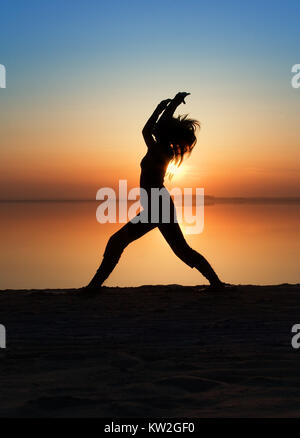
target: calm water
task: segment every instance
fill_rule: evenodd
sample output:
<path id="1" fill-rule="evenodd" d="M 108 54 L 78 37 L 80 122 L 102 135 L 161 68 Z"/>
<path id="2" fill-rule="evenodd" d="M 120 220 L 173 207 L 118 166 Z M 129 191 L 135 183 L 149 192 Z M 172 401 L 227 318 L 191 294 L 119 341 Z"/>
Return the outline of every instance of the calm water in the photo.
<path id="1" fill-rule="evenodd" d="M 109 235 L 121 227 L 117 224 L 97 224 L 95 213 L 98 204 L 93 202 L 39 203 L 26 203 L 0 203 L 1 216 L 1 268 L 0 289 L 11 288 L 69 288 L 82 286 L 90 279 L 101 259 Z M 186 236 L 191 246 L 205 255 L 217 270 L 223 280 L 233 283 L 255 284 L 300 283 L 299 257 L 300 253 L 300 204 L 254 204 L 217 204 L 205 207 L 205 226 L 202 234 Z M 184 265 L 171 251 L 158 230 L 154 230 L 127 248 L 119 264 L 107 282 L 107 286 L 133 286 L 145 284 L 180 284 L 187 285 L 204 284 L 205 280 L 198 272 Z"/>

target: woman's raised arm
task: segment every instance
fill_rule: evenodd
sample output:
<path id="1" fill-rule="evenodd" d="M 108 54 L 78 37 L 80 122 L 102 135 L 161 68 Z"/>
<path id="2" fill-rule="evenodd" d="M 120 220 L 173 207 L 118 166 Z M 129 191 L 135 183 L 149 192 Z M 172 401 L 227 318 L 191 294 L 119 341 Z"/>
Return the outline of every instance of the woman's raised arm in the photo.
<path id="1" fill-rule="evenodd" d="M 185 99 L 190 93 L 183 92 L 179 92 L 170 102 L 166 108 L 164 112 L 161 117 L 160 116 L 159 122 L 162 122 L 166 121 L 172 117 L 177 107 L 182 103 L 186 104 L 185 103 Z"/>
<path id="2" fill-rule="evenodd" d="M 162 112 L 166 109 L 168 105 L 171 101 L 171 99 L 166 99 L 159 103 L 155 110 L 151 116 L 148 120 L 143 129 L 142 132 L 144 139 L 148 147 L 150 147 L 155 144 L 155 141 L 152 135 L 153 131 L 154 128 L 158 118 Z"/>

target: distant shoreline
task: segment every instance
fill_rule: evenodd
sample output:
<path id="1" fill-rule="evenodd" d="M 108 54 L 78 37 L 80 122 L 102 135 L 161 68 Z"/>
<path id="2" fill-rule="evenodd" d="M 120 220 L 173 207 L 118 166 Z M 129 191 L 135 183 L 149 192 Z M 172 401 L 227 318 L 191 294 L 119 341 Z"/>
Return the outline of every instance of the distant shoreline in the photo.
<path id="1" fill-rule="evenodd" d="M 182 292 L 205 292 L 215 296 L 219 294 L 224 297 L 228 294 L 244 292 L 249 289 L 258 291 L 259 289 L 273 292 L 277 289 L 278 290 L 286 288 L 291 288 L 292 290 L 300 288 L 300 283 L 280 283 L 276 284 L 235 284 L 233 290 L 229 289 L 221 292 L 217 291 L 209 291 L 207 284 L 190 286 L 177 284 L 147 284 L 136 286 L 104 286 L 99 289 L 99 295 L 95 294 L 95 298 L 102 295 L 100 293 L 129 292 L 139 291 L 152 292 L 160 292 L 164 291 L 167 292 L 171 291 Z M 38 289 L 33 288 L 29 289 L 4 289 L 0 290 L 0 293 L 2 297 L 8 293 L 25 294 L 29 294 L 30 295 L 36 293 L 55 294 L 59 295 L 60 293 L 66 295 L 78 292 L 79 289 L 73 288 L 54 288 L 50 289 L 46 288 L 40 288 Z"/>
<path id="2" fill-rule="evenodd" d="M 219 204 L 300 204 L 300 197 L 217 197 L 208 195 L 204 197 L 206 205 Z M 93 203 L 98 203 L 97 199 L 23 199 L 10 199 L 6 200 L 0 200 L 0 204 L 10 203 L 8 204 L 15 203 Z M 117 201 L 122 202 L 127 200 L 117 199 Z M 130 203 L 135 201 L 126 201 Z"/>

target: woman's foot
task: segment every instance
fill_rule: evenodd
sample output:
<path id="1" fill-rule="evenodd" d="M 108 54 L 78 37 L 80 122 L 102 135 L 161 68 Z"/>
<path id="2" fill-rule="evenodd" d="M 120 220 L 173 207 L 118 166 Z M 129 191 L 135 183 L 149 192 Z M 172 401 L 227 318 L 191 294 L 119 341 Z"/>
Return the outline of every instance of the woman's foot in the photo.
<path id="1" fill-rule="evenodd" d="M 211 283 L 208 287 L 207 289 L 210 291 L 215 292 L 230 291 L 236 289 L 236 287 L 237 286 L 226 283 L 220 281 L 220 282 L 215 283 Z"/>
<path id="2" fill-rule="evenodd" d="M 89 284 L 88 285 L 83 287 L 79 289 L 78 288 L 78 293 L 83 295 L 90 296 L 95 296 L 100 294 L 102 289 L 101 286 L 97 285 Z"/>

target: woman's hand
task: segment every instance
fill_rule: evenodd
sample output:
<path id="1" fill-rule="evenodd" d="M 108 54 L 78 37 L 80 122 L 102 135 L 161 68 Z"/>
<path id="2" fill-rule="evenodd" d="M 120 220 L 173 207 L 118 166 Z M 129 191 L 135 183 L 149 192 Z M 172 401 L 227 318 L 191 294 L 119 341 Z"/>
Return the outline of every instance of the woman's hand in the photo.
<path id="1" fill-rule="evenodd" d="M 165 110 L 168 105 L 171 101 L 171 99 L 167 99 L 162 101 L 161 101 L 158 106 L 157 109 L 161 112 Z"/>
<path id="2" fill-rule="evenodd" d="M 163 113 L 157 123 L 163 123 L 173 117 L 173 115 L 176 109 L 181 103 L 185 103 L 185 99 L 190 93 L 183 92 L 179 92 L 171 101 L 171 99 L 167 99 L 161 102 L 158 106 L 156 110 L 156 111 L 160 112 L 164 112 Z"/>
<path id="3" fill-rule="evenodd" d="M 182 103 L 186 104 L 185 99 L 189 94 L 190 96 L 190 93 L 184 92 L 181 92 L 177 93 L 177 94 L 174 99 L 178 105 Z"/>

